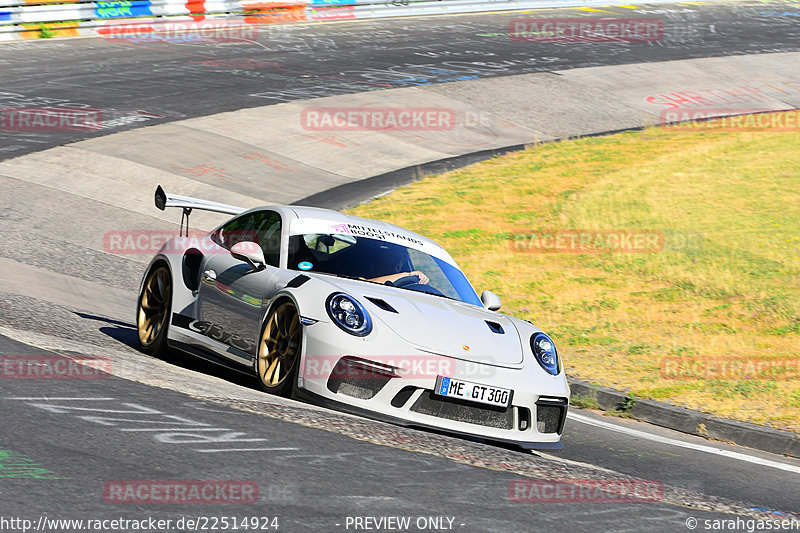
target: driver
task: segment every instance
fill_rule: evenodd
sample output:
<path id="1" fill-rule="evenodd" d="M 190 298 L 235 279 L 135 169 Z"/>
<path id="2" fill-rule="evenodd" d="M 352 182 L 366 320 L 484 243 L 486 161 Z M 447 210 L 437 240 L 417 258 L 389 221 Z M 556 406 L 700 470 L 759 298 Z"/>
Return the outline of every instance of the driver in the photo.
<path id="1" fill-rule="evenodd" d="M 385 250 L 379 249 L 375 263 L 375 272 L 387 272 L 387 274 L 378 277 L 368 278 L 368 281 L 384 284 L 387 282 L 393 283 L 404 277 L 411 276 L 419 277 L 417 283 L 422 284 L 428 284 L 429 278 L 422 272 L 418 270 L 408 271 L 402 271 L 406 263 L 404 255 L 401 250 L 394 248 L 390 248 Z"/>

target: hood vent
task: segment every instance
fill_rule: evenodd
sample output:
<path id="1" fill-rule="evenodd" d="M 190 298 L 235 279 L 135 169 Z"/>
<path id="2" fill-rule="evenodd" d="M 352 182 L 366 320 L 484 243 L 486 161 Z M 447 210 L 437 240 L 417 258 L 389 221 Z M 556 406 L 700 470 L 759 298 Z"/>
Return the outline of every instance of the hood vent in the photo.
<path id="1" fill-rule="evenodd" d="M 504 334 L 504 331 L 501 325 L 498 323 L 490 321 L 487 320 L 486 323 L 489 327 L 493 333 L 500 334 Z"/>
<path id="2" fill-rule="evenodd" d="M 310 277 L 300 274 L 291 280 L 286 286 L 288 288 L 298 288 L 311 279 Z"/>
<path id="3" fill-rule="evenodd" d="M 379 298 L 372 297 L 366 296 L 365 298 L 371 302 L 378 307 L 386 311 L 394 313 L 398 313 L 398 311 L 385 301 Z"/>

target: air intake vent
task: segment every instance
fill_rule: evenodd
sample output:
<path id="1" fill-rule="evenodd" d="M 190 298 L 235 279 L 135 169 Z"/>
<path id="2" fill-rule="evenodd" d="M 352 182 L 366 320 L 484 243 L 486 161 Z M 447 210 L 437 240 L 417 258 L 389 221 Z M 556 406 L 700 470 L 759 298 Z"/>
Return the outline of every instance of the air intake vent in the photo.
<path id="1" fill-rule="evenodd" d="M 311 279 L 310 277 L 301 274 L 292 279 L 287 285 L 287 287 L 292 288 L 298 288 Z"/>
<path id="2" fill-rule="evenodd" d="M 386 311 L 394 313 L 398 313 L 399 312 L 389 304 L 380 298 L 370 297 L 364 297 L 378 307 Z"/>
<path id="3" fill-rule="evenodd" d="M 190 248 L 184 254 L 182 262 L 182 272 L 184 284 L 189 290 L 194 291 L 198 290 L 200 282 L 200 266 L 204 255 L 197 248 Z"/>
<path id="4" fill-rule="evenodd" d="M 412 386 L 405 386 L 397 393 L 391 401 L 391 405 L 394 407 L 399 408 L 403 407 L 408 401 L 412 395 L 416 392 L 417 388 Z"/>
<path id="5" fill-rule="evenodd" d="M 500 334 L 504 334 L 504 331 L 501 325 L 498 323 L 490 321 L 487 320 L 486 323 L 489 327 L 493 333 Z"/>
<path id="6" fill-rule="evenodd" d="M 519 419 L 519 427 L 518 425 L 520 431 L 526 431 L 530 429 L 531 414 L 531 410 L 525 407 L 518 407 Z"/>
<path id="7" fill-rule="evenodd" d="M 541 433 L 562 433 L 567 413 L 567 401 L 562 399 L 552 399 L 540 398 L 536 403 L 536 418 L 537 430 Z"/>
<path id="8" fill-rule="evenodd" d="M 375 362 L 347 356 L 339 360 L 332 371 L 327 383 L 327 388 L 332 392 L 362 399 L 371 399 L 395 376 L 392 367 Z"/>
<path id="9" fill-rule="evenodd" d="M 441 397 L 433 394 L 429 390 L 425 390 L 422 394 L 414 403 L 410 409 L 411 411 L 446 419 L 502 429 L 512 429 L 514 425 L 513 407 L 504 408 L 479 405 L 461 400 Z"/>

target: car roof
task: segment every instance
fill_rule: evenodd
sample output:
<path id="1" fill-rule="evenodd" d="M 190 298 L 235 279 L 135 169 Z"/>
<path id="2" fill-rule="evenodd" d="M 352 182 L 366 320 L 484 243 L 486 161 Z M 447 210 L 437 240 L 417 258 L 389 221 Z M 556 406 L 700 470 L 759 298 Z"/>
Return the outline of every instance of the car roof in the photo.
<path id="1" fill-rule="evenodd" d="M 455 262 L 445 249 L 431 239 L 405 228 L 389 223 L 378 220 L 355 216 L 324 208 L 301 206 L 283 206 L 282 210 L 286 215 L 290 211 L 294 213 L 295 218 L 289 222 L 289 231 L 291 235 L 315 233 L 338 233 L 384 240 L 416 249 L 438 258 L 442 259 L 455 266 Z"/>
<path id="2" fill-rule="evenodd" d="M 360 235 L 370 237 L 377 235 L 387 236 L 390 240 L 398 240 L 404 244 L 415 243 L 422 245 L 427 253 L 431 253 L 431 249 L 445 251 L 437 242 L 411 230 L 384 221 L 350 215 L 336 211 L 314 207 L 296 207 L 291 207 L 297 215 L 299 221 L 293 224 L 291 230 L 314 226 L 329 227 L 333 228 L 333 232 L 352 233 L 356 236 Z M 305 231 L 292 231 L 292 233 L 308 233 Z"/>
<path id="3" fill-rule="evenodd" d="M 433 240 L 410 230 L 396 225 L 378 220 L 355 216 L 324 208 L 305 206 L 283 205 L 266 205 L 245 210 L 237 216 L 264 210 L 271 210 L 281 213 L 288 227 L 289 235 L 321 233 L 338 233 L 383 240 L 418 250 L 445 261 L 458 268 L 457 263 L 444 248 Z"/>

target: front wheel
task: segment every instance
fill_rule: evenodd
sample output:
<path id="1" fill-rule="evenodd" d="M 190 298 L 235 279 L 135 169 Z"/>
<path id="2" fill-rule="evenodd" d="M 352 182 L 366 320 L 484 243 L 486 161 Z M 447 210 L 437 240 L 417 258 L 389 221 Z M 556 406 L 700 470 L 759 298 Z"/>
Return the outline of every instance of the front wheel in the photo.
<path id="1" fill-rule="evenodd" d="M 290 396 L 298 370 L 302 339 L 302 330 L 297 309 L 293 303 L 287 301 L 278 305 L 269 315 L 262 331 L 258 349 L 256 369 L 262 389 L 270 393 L 282 396 Z"/>
<path id="2" fill-rule="evenodd" d="M 143 284 L 142 290 L 137 303 L 137 329 L 139 342 L 141 350 L 151 355 L 158 356 L 163 355 L 167 349 L 167 332 L 170 312 L 172 292 L 170 272 L 166 265 L 160 264 L 152 269 L 148 274 Z"/>

